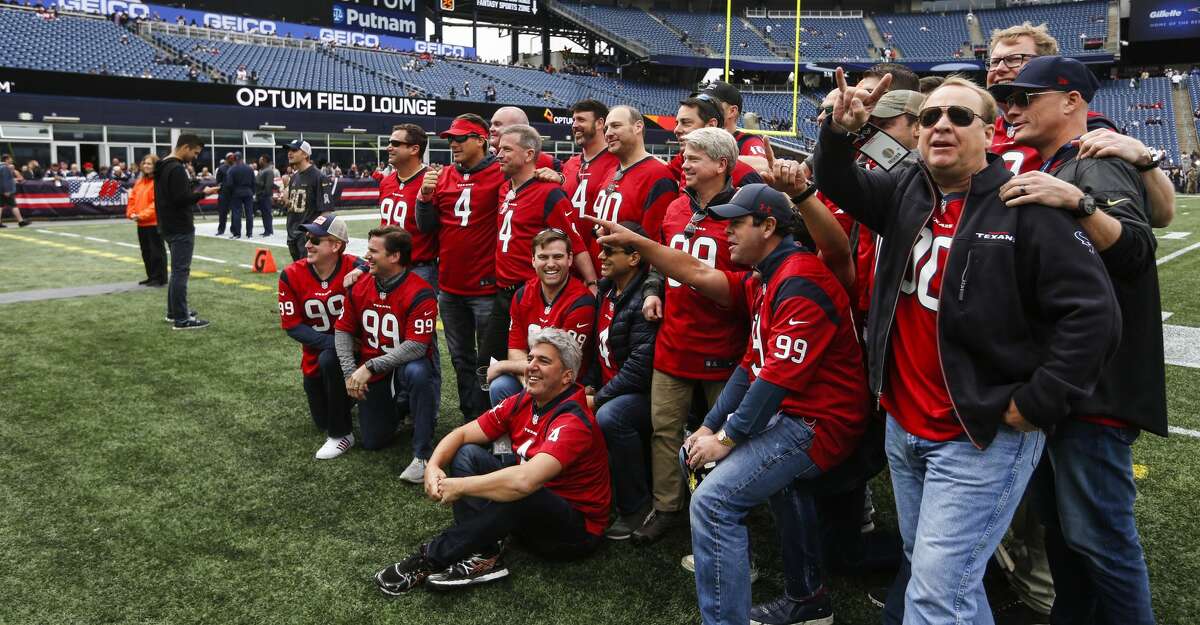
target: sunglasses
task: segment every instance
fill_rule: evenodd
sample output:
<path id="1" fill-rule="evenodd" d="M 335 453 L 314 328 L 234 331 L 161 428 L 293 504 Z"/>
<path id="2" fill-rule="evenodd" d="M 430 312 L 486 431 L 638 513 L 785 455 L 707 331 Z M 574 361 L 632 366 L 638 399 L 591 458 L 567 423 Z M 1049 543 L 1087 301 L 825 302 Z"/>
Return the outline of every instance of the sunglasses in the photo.
<path id="1" fill-rule="evenodd" d="M 693 212 L 688 224 L 685 227 L 683 233 L 685 239 L 689 240 L 696 234 L 699 223 L 707 216 L 707 209 L 696 212 Z"/>
<path id="2" fill-rule="evenodd" d="M 320 237 L 315 235 L 310 234 L 306 236 L 306 241 L 315 245 L 319 245 L 325 240 L 324 237 Z"/>
<path id="3" fill-rule="evenodd" d="M 624 248 L 619 248 L 608 245 L 601 245 L 601 250 L 605 255 L 610 257 L 614 255 L 619 253 L 628 254 L 632 253 L 632 250 L 628 250 Z"/>
<path id="4" fill-rule="evenodd" d="M 398 147 L 418 145 L 412 143 L 404 142 L 396 140 L 389 140 L 388 145 L 391 147 Z"/>
<path id="5" fill-rule="evenodd" d="M 1024 108 L 1029 107 L 1031 98 L 1042 95 L 1060 93 L 1066 93 L 1061 91 L 1052 91 L 1034 92 L 1015 92 L 1011 94 L 1005 99 L 1005 103 L 1009 106 L 1018 106 Z"/>
<path id="6" fill-rule="evenodd" d="M 993 57 L 989 59 L 988 67 L 993 69 L 998 68 L 1001 63 L 1011 69 L 1016 69 L 1021 67 L 1030 59 L 1035 58 L 1040 55 L 1030 54 L 1015 53 L 1001 57 Z"/>
<path id="7" fill-rule="evenodd" d="M 921 127 L 928 128 L 932 127 L 938 123 L 943 115 L 947 116 L 952 124 L 959 127 L 970 127 L 976 118 L 983 118 L 972 110 L 962 106 L 952 105 L 943 107 L 930 107 L 922 110 L 918 116 L 918 120 Z"/>
<path id="8" fill-rule="evenodd" d="M 465 135 L 451 135 L 447 136 L 447 141 L 454 144 L 466 142 L 469 139 L 474 138 L 478 139 L 483 138 L 478 135 L 474 134 L 469 134 Z"/>

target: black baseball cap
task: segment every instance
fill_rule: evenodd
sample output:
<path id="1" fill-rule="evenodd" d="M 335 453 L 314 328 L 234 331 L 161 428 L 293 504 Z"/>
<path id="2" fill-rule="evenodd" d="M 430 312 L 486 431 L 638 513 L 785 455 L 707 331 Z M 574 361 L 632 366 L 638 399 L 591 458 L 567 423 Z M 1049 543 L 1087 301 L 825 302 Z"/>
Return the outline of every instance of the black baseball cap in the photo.
<path id="1" fill-rule="evenodd" d="M 792 225 L 796 218 L 790 200 L 785 194 L 762 183 L 743 185 L 727 204 L 711 207 L 709 211 L 715 219 L 722 220 L 732 219 L 746 215 L 753 215 L 761 217 L 774 217 L 781 227 Z"/>
<path id="2" fill-rule="evenodd" d="M 716 81 L 711 84 L 695 97 L 708 96 L 726 104 L 735 106 L 742 107 L 743 101 L 740 91 L 732 85 L 723 81 Z"/>
<path id="3" fill-rule="evenodd" d="M 1012 83 L 993 85 L 989 90 L 995 98 L 1003 102 L 1013 93 L 1019 91 L 1046 90 L 1067 92 L 1078 91 L 1086 102 L 1090 102 L 1100 86 L 1098 79 L 1084 64 L 1075 59 L 1059 56 L 1043 56 L 1030 59 Z"/>

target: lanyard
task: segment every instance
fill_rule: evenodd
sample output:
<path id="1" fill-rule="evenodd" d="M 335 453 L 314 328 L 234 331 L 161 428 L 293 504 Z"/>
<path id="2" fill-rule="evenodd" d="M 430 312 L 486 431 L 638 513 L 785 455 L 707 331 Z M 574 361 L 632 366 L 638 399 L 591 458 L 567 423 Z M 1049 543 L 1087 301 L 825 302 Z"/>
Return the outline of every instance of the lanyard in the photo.
<path id="1" fill-rule="evenodd" d="M 1078 150 L 1078 143 L 1079 137 L 1076 137 L 1059 148 L 1051 158 L 1045 161 L 1039 169 L 1042 172 L 1047 172 L 1054 168 L 1060 160 L 1068 160 L 1070 156 L 1070 152 Z"/>

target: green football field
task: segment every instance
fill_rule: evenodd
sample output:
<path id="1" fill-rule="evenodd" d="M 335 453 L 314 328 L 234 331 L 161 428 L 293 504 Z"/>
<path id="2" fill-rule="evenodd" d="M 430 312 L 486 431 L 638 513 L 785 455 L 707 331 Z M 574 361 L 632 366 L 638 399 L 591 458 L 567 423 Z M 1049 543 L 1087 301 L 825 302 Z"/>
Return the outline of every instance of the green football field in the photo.
<path id="1" fill-rule="evenodd" d="M 420 590 L 392 599 L 377 592 L 370 577 L 379 568 L 403 557 L 452 518 L 449 511 L 423 499 L 417 487 L 396 479 L 411 457 L 407 434 L 384 452 L 353 451 L 334 461 L 312 460 L 324 437 L 313 428 L 300 385 L 299 347 L 278 328 L 274 276 L 249 271 L 254 244 L 200 237 L 193 266 L 190 301 L 213 326 L 198 332 L 172 332 L 164 321 L 165 289 L 143 289 L 87 297 L 0 304 L 0 335 L 4 348 L 0 386 L 0 624 L 137 623 L 462 623 L 697 623 L 693 578 L 677 564 L 690 549 L 682 530 L 648 549 L 613 543 L 585 562 L 544 563 L 518 551 L 510 551 L 511 578 L 500 583 L 445 596 Z M 1160 624 L 1191 623 L 1200 612 L 1200 539 L 1195 533 L 1200 474 L 1200 344 L 1189 342 L 1200 321 L 1200 197 L 1181 198 L 1173 226 L 1159 233 L 1159 259 L 1183 251 L 1160 265 L 1163 308 L 1178 366 L 1168 366 L 1171 423 L 1181 430 L 1167 439 L 1144 434 L 1134 447 L 1139 519 Z M 0 299 L 29 290 L 128 282 L 144 279 L 133 226 L 126 222 L 91 222 L 0 230 Z M 756 602 L 782 592 L 781 566 L 769 515 L 761 509 L 751 517 L 752 546 L 764 577 L 753 587 Z M 832 578 L 838 623 L 877 623 L 878 614 L 864 592 L 887 581 L 886 577 Z M 885 475 L 874 484 L 880 528 L 895 529 Z M 446 379 L 438 433 L 458 424 L 454 384 Z M 351 236 L 363 237 L 371 221 L 351 221 Z"/>

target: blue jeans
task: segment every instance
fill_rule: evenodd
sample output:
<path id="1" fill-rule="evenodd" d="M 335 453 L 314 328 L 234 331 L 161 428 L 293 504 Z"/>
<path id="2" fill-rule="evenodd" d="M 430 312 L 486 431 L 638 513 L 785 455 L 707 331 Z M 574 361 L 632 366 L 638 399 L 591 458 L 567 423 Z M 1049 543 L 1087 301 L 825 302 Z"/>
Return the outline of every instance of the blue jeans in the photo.
<path id="1" fill-rule="evenodd" d="M 1147 567 L 1134 517 L 1135 484 L 1133 479 L 1131 446 L 1141 432 L 1135 428 L 1118 428 L 1069 419 L 1061 423 L 1047 443 L 1048 462 L 1038 469 L 1031 487 L 1045 526 L 1047 554 L 1057 590 L 1050 621 L 1056 625 L 1097 624 L 1150 625 L 1154 623 Z"/>
<path id="2" fill-rule="evenodd" d="M 905 556 L 911 564 L 911 576 L 905 593 L 904 618 L 905 625 L 942 625 L 949 623 L 993 624 L 993 620 L 982 581 L 987 562 L 1000 543 L 1042 453 L 1045 436 L 1041 431 L 1023 433 L 1001 424 L 994 440 L 985 450 L 979 450 L 963 435 L 951 441 L 934 442 L 909 434 L 889 415 L 887 425 L 885 447 L 889 462 Z"/>
<path id="3" fill-rule="evenodd" d="M 749 511 L 784 491 L 797 479 L 812 479 L 822 472 L 810 459 L 807 452 L 814 435 L 812 428 L 799 419 L 776 413 L 763 431 L 738 446 L 707 475 L 693 493 L 689 508 L 697 594 L 702 623 L 709 624 L 748 624 L 751 605 L 749 545 L 748 531 L 743 521 Z M 815 517 L 812 521 L 812 534 L 817 534 Z"/>
<path id="4" fill-rule="evenodd" d="M 170 270 L 167 293 L 167 304 L 168 316 L 176 322 L 182 322 L 188 319 L 190 309 L 187 300 L 188 281 L 190 274 L 190 267 L 194 250 L 195 236 L 194 232 L 178 234 L 168 234 L 163 237 L 168 247 L 170 254 Z"/>
<path id="5" fill-rule="evenodd" d="M 395 433 L 399 420 L 399 414 L 396 403 L 398 396 L 406 398 L 414 424 L 412 444 L 414 458 L 427 459 L 432 455 L 432 441 L 438 408 L 439 396 L 432 392 L 433 366 L 428 358 L 420 358 L 404 365 L 377 382 L 369 383 L 365 399 L 359 402 L 359 414 L 362 448 L 370 450 L 381 449 L 389 444 Z"/>
<path id="6" fill-rule="evenodd" d="M 647 446 L 650 433 L 650 400 L 647 394 L 628 394 L 615 397 L 598 408 L 595 412 L 596 419 L 603 432 L 607 446 L 611 474 L 615 489 L 613 499 L 617 512 L 622 515 L 635 513 L 650 505 L 649 475 L 646 464 Z"/>
<path id="7" fill-rule="evenodd" d="M 489 408 L 489 399 L 482 390 L 483 381 L 478 374 L 479 367 L 486 367 L 487 363 L 480 360 L 494 297 L 490 296 L 464 296 L 443 292 L 438 294 L 438 303 L 443 325 L 443 332 L 456 378 L 460 410 L 465 421 L 474 419 Z"/>
<path id="8" fill-rule="evenodd" d="M 515 395 L 523 389 L 523 385 L 517 377 L 508 374 L 504 374 L 491 381 L 489 388 L 489 397 L 492 406 L 496 406 L 509 396 Z"/>

